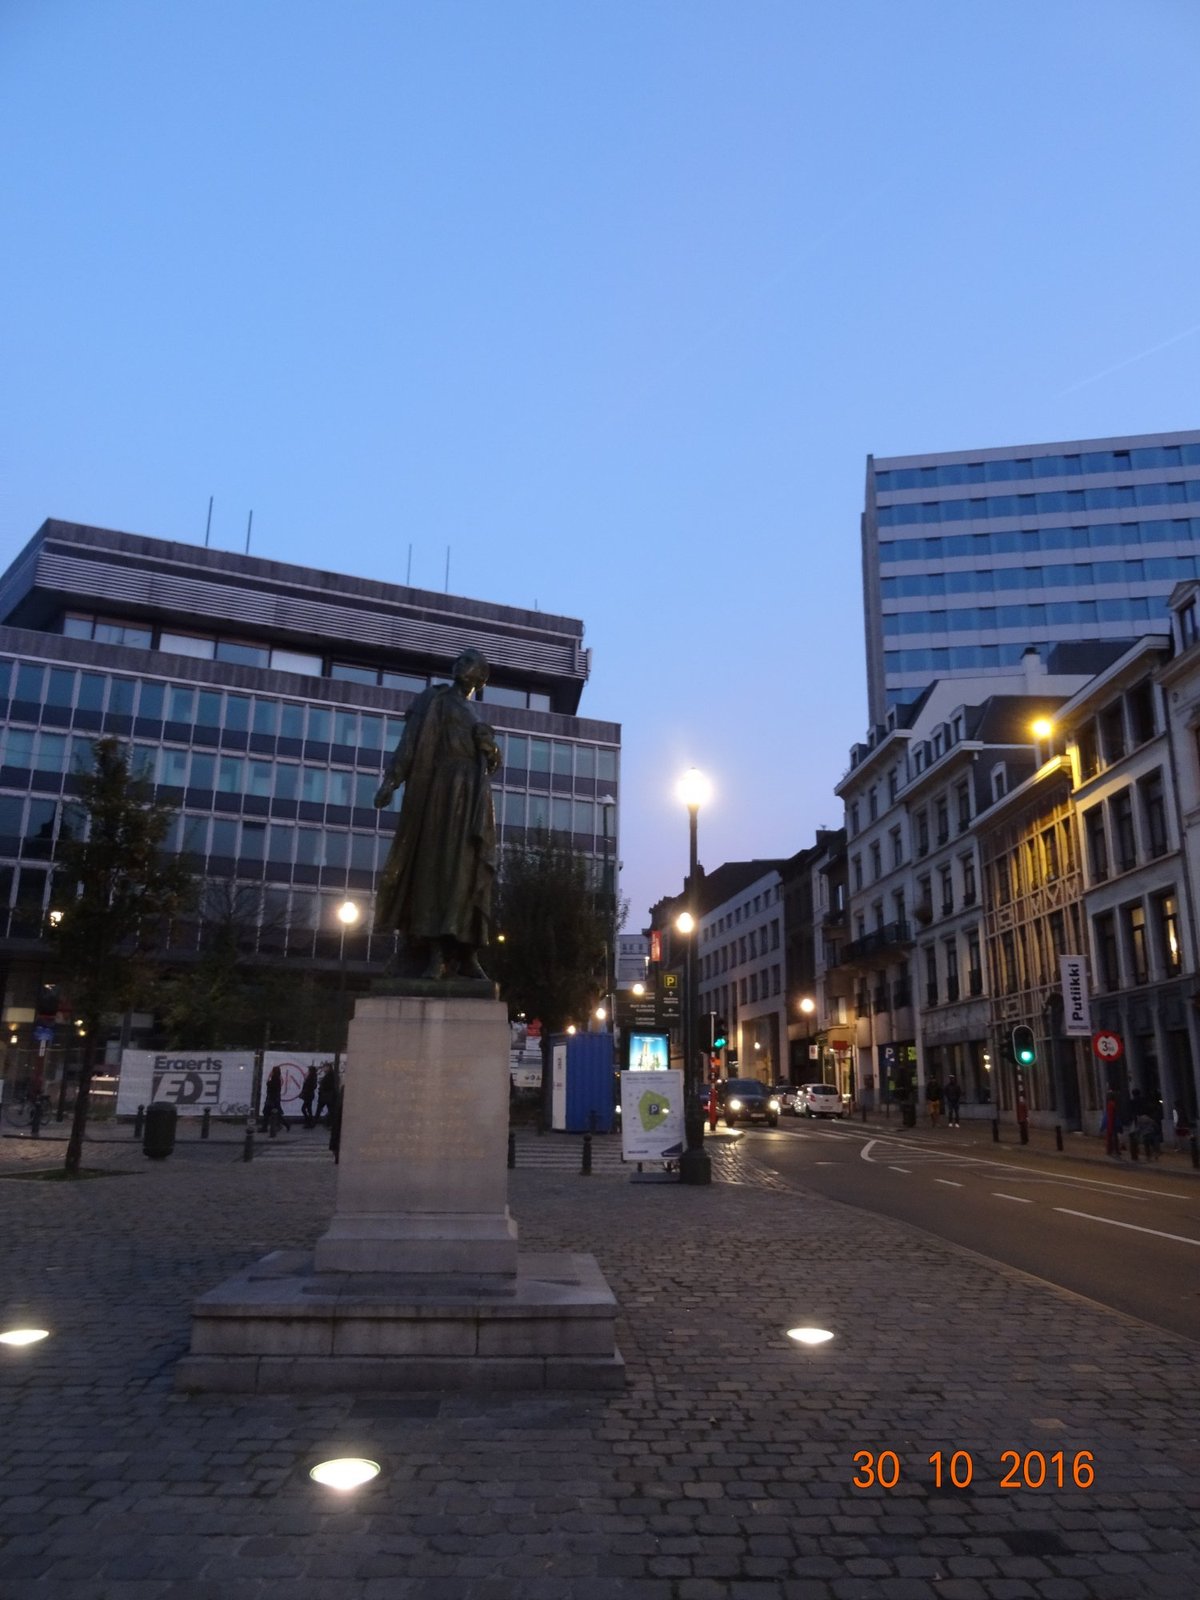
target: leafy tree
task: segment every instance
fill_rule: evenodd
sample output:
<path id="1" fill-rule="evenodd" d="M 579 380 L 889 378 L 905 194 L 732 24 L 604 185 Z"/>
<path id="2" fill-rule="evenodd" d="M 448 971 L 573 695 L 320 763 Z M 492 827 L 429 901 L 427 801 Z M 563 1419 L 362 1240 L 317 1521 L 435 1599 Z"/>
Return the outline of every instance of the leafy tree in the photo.
<path id="1" fill-rule="evenodd" d="M 526 846 L 508 851 L 503 858 L 496 894 L 496 929 L 504 935 L 488 952 L 488 962 L 511 1012 L 541 1019 L 545 1078 L 549 1035 L 563 1030 L 570 1021 L 584 1022 L 608 987 L 608 973 L 614 958 L 613 939 L 623 915 L 613 916 L 611 898 L 597 890 L 592 879 L 592 865 L 561 836 L 543 833 Z"/>
<path id="2" fill-rule="evenodd" d="M 154 799 L 151 785 L 130 767 L 128 752 L 111 736 L 93 742 L 93 770 L 81 774 L 69 826 L 63 829 L 56 857 L 55 894 L 60 915 L 55 934 L 58 961 L 69 986 L 72 1009 L 85 1023 L 85 1050 L 65 1166 L 69 1174 L 79 1170 L 89 1091 L 102 1014 L 131 1008 L 146 979 L 152 952 L 166 948 L 166 924 L 186 907 L 194 894 L 194 882 L 182 862 L 164 855 L 163 848 L 174 811 Z"/>

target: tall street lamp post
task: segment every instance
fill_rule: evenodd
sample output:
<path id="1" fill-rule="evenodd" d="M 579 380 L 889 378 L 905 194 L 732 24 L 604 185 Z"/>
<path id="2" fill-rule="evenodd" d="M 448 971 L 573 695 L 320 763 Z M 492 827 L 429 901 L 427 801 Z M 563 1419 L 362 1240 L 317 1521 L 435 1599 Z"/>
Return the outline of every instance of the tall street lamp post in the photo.
<path id="1" fill-rule="evenodd" d="M 708 797 L 709 785 L 697 768 L 692 768 L 683 776 L 677 793 L 689 812 L 689 868 L 686 891 L 687 913 L 691 921 L 686 950 L 683 1042 L 684 1046 L 684 1106 L 686 1147 L 680 1159 L 680 1179 L 683 1184 L 711 1184 L 711 1162 L 703 1147 L 704 1121 L 699 1095 L 696 1029 L 697 985 L 697 951 L 699 908 L 698 883 L 698 814 L 700 805 Z"/>
<path id="2" fill-rule="evenodd" d="M 335 1052 L 334 1069 L 336 1075 L 340 1069 L 340 1061 L 348 1026 L 345 1014 L 346 935 L 359 921 L 361 914 L 359 906 L 348 898 L 337 907 L 337 916 L 341 925 L 337 1013 L 338 1021 L 337 1047 Z"/>

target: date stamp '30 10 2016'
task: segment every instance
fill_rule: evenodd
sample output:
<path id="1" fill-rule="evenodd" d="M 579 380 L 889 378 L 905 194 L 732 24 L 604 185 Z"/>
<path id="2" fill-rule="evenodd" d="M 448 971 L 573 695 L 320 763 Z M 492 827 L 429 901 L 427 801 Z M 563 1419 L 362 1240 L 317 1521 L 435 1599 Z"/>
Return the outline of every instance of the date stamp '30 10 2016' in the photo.
<path id="1" fill-rule="evenodd" d="M 1092 1451 L 1082 1450 L 1069 1455 L 1061 1449 L 1047 1455 L 1038 1449 L 1025 1452 L 1010 1449 L 1000 1452 L 998 1487 L 1005 1490 L 1056 1488 L 1091 1489 L 1095 1484 L 1095 1463 Z M 881 1451 L 860 1450 L 852 1456 L 858 1470 L 850 1482 L 857 1489 L 894 1489 L 902 1478 L 902 1461 L 897 1452 L 886 1449 Z M 933 1470 L 933 1488 L 967 1489 L 975 1479 L 975 1461 L 970 1451 L 959 1450 L 948 1453 L 936 1450 L 926 1460 Z"/>

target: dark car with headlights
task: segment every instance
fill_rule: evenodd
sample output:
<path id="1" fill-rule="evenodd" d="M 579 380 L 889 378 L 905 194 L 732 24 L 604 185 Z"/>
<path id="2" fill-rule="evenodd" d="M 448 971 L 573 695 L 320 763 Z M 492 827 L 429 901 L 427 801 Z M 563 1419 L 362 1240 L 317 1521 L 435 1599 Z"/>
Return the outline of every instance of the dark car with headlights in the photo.
<path id="1" fill-rule="evenodd" d="M 742 1122 L 762 1121 L 773 1128 L 778 1125 L 781 1107 L 779 1099 L 769 1087 L 756 1079 L 725 1079 L 719 1086 L 720 1106 L 726 1125 L 732 1127 Z"/>

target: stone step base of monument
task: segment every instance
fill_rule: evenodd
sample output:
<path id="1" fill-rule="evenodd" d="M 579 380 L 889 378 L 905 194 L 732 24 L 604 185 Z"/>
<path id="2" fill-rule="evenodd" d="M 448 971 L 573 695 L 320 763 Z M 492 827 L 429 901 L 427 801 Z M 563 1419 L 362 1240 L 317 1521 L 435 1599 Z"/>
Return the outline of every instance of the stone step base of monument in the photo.
<path id="1" fill-rule="evenodd" d="M 176 1367 L 176 1388 L 189 1392 L 260 1393 L 441 1390 L 618 1389 L 624 1385 L 624 1363 L 615 1343 L 616 1301 L 592 1255 L 520 1252 L 516 1278 L 316 1273 L 311 1252 L 277 1251 L 202 1296 L 194 1305 L 191 1348 Z"/>

